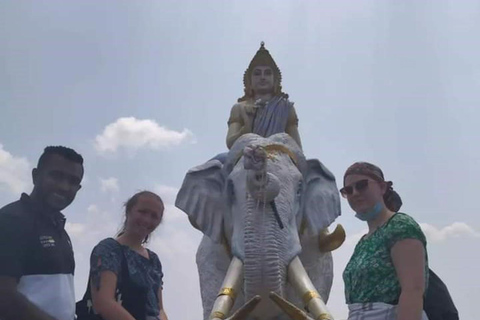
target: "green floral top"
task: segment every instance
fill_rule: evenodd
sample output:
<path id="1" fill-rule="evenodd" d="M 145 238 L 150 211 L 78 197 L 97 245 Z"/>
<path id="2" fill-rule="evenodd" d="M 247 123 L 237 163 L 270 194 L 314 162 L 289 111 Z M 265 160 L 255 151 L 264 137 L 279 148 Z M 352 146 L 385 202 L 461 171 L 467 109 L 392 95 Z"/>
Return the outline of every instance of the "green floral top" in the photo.
<path id="1" fill-rule="evenodd" d="M 356 303 L 381 302 L 392 304 L 397 304 L 401 291 L 400 284 L 397 278 L 395 268 L 390 254 L 390 250 L 396 242 L 406 239 L 418 239 L 424 244 L 426 254 L 426 239 L 420 227 L 413 218 L 403 213 L 397 213 L 390 218 L 389 221 L 368 237 L 363 237 L 356 246 L 353 254 L 343 273 L 343 277 L 345 285 L 346 304 Z M 426 287 L 428 283 L 428 257 L 425 253 L 425 275 Z"/>

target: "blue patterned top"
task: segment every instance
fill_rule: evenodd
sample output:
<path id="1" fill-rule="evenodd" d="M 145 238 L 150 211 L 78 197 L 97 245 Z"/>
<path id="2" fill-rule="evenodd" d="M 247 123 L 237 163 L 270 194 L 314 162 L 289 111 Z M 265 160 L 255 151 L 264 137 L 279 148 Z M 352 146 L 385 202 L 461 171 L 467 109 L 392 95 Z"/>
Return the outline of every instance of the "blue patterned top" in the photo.
<path id="1" fill-rule="evenodd" d="M 159 289 L 163 287 L 163 275 L 161 263 L 157 255 L 148 249 L 149 260 L 127 246 L 121 244 L 111 237 L 103 240 L 95 246 L 91 254 L 90 265 L 91 280 L 93 285 L 98 289 L 100 286 L 100 275 L 102 271 L 111 271 L 117 275 L 120 282 L 121 278 L 122 254 L 123 250 L 127 262 L 130 280 L 141 287 L 148 288 L 146 307 L 147 316 L 159 316 L 159 307 L 157 294 Z"/>

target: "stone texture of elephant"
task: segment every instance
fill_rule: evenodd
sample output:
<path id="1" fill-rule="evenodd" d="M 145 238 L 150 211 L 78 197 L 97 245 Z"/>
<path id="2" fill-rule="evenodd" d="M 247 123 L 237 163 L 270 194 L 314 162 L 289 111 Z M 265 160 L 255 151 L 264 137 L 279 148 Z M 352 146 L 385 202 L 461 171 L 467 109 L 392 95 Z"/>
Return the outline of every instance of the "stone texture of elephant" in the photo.
<path id="1" fill-rule="evenodd" d="M 333 264 L 330 252 L 321 253 L 318 246 L 318 237 L 340 214 L 339 196 L 334 176 L 317 160 L 306 160 L 300 148 L 288 134 L 281 133 L 265 138 L 252 134 L 247 134 L 238 139 L 232 147 L 224 164 L 217 160 L 212 160 L 189 171 L 177 196 L 176 205 L 187 214 L 192 225 L 204 233 L 196 258 L 199 272 L 204 313 L 204 319 L 208 319 L 233 257 L 240 260 L 243 267 L 240 288 L 235 294 L 236 300 L 232 310 L 237 309 L 250 298 L 260 294 L 262 299 L 251 315 L 251 319 L 288 319 L 268 297 L 270 292 L 274 292 L 301 307 L 305 306 L 301 295 L 287 282 L 290 263 L 298 256 L 310 279 L 324 301 L 328 299 L 333 277 Z"/>

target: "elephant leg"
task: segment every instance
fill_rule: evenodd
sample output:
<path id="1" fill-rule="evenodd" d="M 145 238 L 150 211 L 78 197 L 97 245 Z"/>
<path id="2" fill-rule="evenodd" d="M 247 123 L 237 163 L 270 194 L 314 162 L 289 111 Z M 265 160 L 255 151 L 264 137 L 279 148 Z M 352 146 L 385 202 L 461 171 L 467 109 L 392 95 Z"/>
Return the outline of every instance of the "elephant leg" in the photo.
<path id="1" fill-rule="evenodd" d="M 303 298 L 303 302 L 306 308 L 314 317 L 314 319 L 325 320 L 333 319 L 325 304 L 320 295 L 312 283 L 301 262 L 299 257 L 295 257 L 290 264 L 288 268 L 288 278 L 290 283 L 296 290 L 299 295 Z"/>

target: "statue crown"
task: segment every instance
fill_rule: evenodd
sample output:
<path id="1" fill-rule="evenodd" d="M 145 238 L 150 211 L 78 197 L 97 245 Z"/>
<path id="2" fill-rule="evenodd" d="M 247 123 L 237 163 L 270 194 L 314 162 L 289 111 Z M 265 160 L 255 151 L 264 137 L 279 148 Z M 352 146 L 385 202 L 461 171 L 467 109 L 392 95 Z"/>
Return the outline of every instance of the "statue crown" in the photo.
<path id="1" fill-rule="evenodd" d="M 265 47 L 265 42 L 261 41 L 260 47 L 251 61 L 243 76 L 244 92 L 245 92 L 244 96 L 238 99 L 239 102 L 244 101 L 249 99 L 253 99 L 253 91 L 251 87 L 251 76 L 253 71 L 255 67 L 260 66 L 267 66 L 271 67 L 274 74 L 275 83 L 274 94 L 277 95 L 281 94 L 288 98 L 288 95 L 284 94 L 281 90 L 281 83 L 282 77 L 281 72 L 273 58 Z"/>

